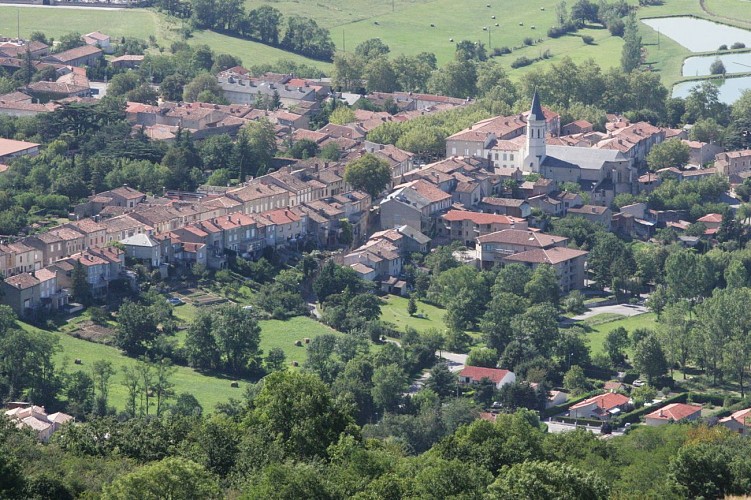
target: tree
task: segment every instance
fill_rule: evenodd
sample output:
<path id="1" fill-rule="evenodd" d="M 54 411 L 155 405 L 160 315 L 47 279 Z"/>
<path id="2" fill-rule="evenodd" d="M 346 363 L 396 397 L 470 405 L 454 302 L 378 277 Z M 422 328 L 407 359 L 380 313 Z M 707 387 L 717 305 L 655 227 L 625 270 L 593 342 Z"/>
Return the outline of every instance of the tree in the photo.
<path id="1" fill-rule="evenodd" d="M 541 304 L 533 305 L 520 315 L 513 318 L 511 323 L 514 339 L 524 342 L 528 342 L 532 345 L 544 356 L 548 356 L 552 351 L 558 341 L 560 336 L 558 328 L 557 311 L 550 303 L 543 303 Z"/>
<path id="2" fill-rule="evenodd" d="M 538 500 L 557 499 L 586 500 L 604 499 L 608 498 L 609 489 L 607 483 L 593 472 L 585 472 L 567 464 L 553 462 L 527 461 L 503 469 L 496 480 L 488 488 L 487 498 L 494 500 L 498 499 L 511 500 L 521 499 Z"/>
<path id="3" fill-rule="evenodd" d="M 122 96 L 135 89 L 142 83 L 141 77 L 137 72 L 131 71 L 132 72 L 120 73 L 113 76 L 107 88 L 107 94 L 114 96 Z"/>
<path id="4" fill-rule="evenodd" d="M 203 414 L 203 409 L 197 399 L 191 393 L 183 392 L 177 396 L 174 403 L 170 405 L 169 410 L 172 415 L 184 417 L 199 417 Z"/>
<path id="5" fill-rule="evenodd" d="M 219 499 L 222 495 L 216 478 L 203 467 L 182 457 L 169 457 L 158 462 L 154 462 L 119 477 L 104 488 L 103 498 L 107 500 L 123 500 L 135 498 L 146 500 L 154 500 L 168 498 L 175 500 L 187 500 L 195 498 Z"/>
<path id="6" fill-rule="evenodd" d="M 366 88 L 368 92 L 392 92 L 398 89 L 397 77 L 389 60 L 384 56 L 369 60 L 363 71 L 363 77 L 366 82 Z"/>
<path id="7" fill-rule="evenodd" d="M 499 360 L 499 356 L 496 350 L 494 349 L 483 347 L 475 347 L 470 350 L 466 363 L 468 366 L 476 366 L 490 368 L 496 368 Z"/>
<path id="8" fill-rule="evenodd" d="M 85 43 L 81 34 L 77 32 L 71 32 L 61 36 L 55 48 L 56 53 L 62 52 L 78 47 L 85 45 Z"/>
<path id="9" fill-rule="evenodd" d="M 73 294 L 73 298 L 83 304 L 86 305 L 90 303 L 92 299 L 92 295 L 90 286 L 88 282 L 88 274 L 87 270 L 80 261 L 75 261 L 74 268 L 72 273 L 71 282 Z"/>
<path id="10" fill-rule="evenodd" d="M 283 349 L 276 347 L 271 349 L 270 349 L 265 359 L 264 364 L 265 368 L 267 372 L 272 372 L 284 370 L 285 366 L 286 356 Z"/>
<path id="11" fill-rule="evenodd" d="M 344 91 L 352 91 L 362 88 L 362 81 L 364 65 L 364 60 L 356 55 L 348 52 L 337 52 L 334 57 L 332 79 L 332 85 Z"/>
<path id="12" fill-rule="evenodd" d="M 690 147 L 678 139 L 671 139 L 652 147 L 646 159 L 650 170 L 655 171 L 665 168 L 671 167 L 682 168 L 688 163 L 690 154 Z"/>
<path id="13" fill-rule="evenodd" d="M 279 44 L 279 32 L 283 16 L 280 11 L 268 5 L 263 5 L 250 11 L 248 15 L 248 20 L 250 31 L 250 36 L 258 39 L 262 42 L 266 44 L 275 46 Z"/>
<path id="14" fill-rule="evenodd" d="M 456 382 L 456 375 L 450 371 L 445 363 L 439 363 L 434 366 L 430 373 L 430 376 L 424 386 L 436 393 L 442 400 L 454 394 L 457 389 Z"/>
<path id="15" fill-rule="evenodd" d="M 332 399 L 328 387 L 314 374 L 283 371 L 268 375 L 264 380 L 263 387 L 254 400 L 254 409 L 247 420 L 252 428 L 274 440 L 278 440 L 283 446 L 288 457 L 303 458 L 325 457 L 328 446 L 337 441 L 341 435 L 352 421 L 350 415 L 338 406 Z"/>
<path id="16" fill-rule="evenodd" d="M 157 337 L 157 324 L 147 306 L 138 304 L 126 299 L 122 304 L 118 312 L 118 323 L 115 341 L 118 346 L 124 350 L 130 355 L 139 355 L 145 353 L 150 347 L 151 342 Z"/>
<path id="17" fill-rule="evenodd" d="M 386 188 L 391 180 L 391 171 L 388 163 L 384 160 L 370 153 L 368 153 L 348 164 L 345 169 L 345 181 L 355 189 L 366 191 L 374 200 Z"/>
<path id="18" fill-rule="evenodd" d="M 293 158 L 300 159 L 306 159 L 310 158 L 315 157 L 319 150 L 318 146 L 314 141 L 307 139 L 301 139 L 303 140 L 296 141 L 290 149 L 289 151 Z"/>
<path id="19" fill-rule="evenodd" d="M 625 24 L 624 39 L 624 44 L 621 57 L 621 68 L 628 74 L 640 66 L 642 58 L 641 52 L 642 48 L 642 39 L 638 32 L 638 25 L 635 17 L 632 13 Z"/>
<path id="20" fill-rule="evenodd" d="M 193 367 L 205 370 L 211 370 L 217 368 L 220 363 L 221 353 L 215 339 L 213 331 L 213 315 L 205 311 L 200 311 L 195 319 L 189 324 L 184 346 L 188 360 Z"/>
<path id="21" fill-rule="evenodd" d="M 597 233 L 596 242 L 590 253 L 588 260 L 588 266 L 593 275 L 594 280 L 599 287 L 613 286 L 614 279 L 622 281 L 626 281 L 633 277 L 636 268 L 631 250 L 614 233 Z"/>
<path id="22" fill-rule="evenodd" d="M 216 339 L 216 343 L 222 355 L 223 360 L 229 372 L 237 375 L 242 373 L 250 368 L 250 363 L 259 353 L 258 348 L 260 340 L 260 328 L 256 319 L 250 312 L 239 305 L 229 304 L 217 309 L 212 320 L 212 331 Z"/>
<path id="23" fill-rule="evenodd" d="M 533 304 L 549 303 L 556 307 L 558 306 L 560 298 L 560 290 L 559 279 L 556 271 L 552 266 L 545 264 L 537 266 L 528 282 L 525 286 L 525 293 Z"/>
<path id="24" fill-rule="evenodd" d="M 153 391 L 156 398 L 156 413 L 157 417 L 161 416 L 165 406 L 165 402 L 174 395 L 174 384 L 170 378 L 176 373 L 177 367 L 173 366 L 171 360 L 164 358 L 152 364 L 154 371 L 154 378 Z"/>
<path id="25" fill-rule="evenodd" d="M 95 405 L 95 413 L 101 416 L 107 414 L 107 408 L 109 392 L 109 381 L 116 371 L 111 362 L 104 360 L 95 360 L 92 365 L 92 376 L 95 387 L 96 394 Z"/>
<path id="26" fill-rule="evenodd" d="M 506 292 L 522 297 L 525 295 L 525 288 L 532 276 L 532 270 L 523 264 L 513 263 L 503 266 L 498 273 L 493 288 L 493 295 Z"/>
<path id="27" fill-rule="evenodd" d="M 697 254 L 690 250 L 680 250 L 671 253 L 665 261 L 665 282 L 670 297 L 688 299 L 692 305 L 709 290 L 714 286 L 713 274 L 710 268 L 711 264 L 706 257 Z"/>
<path id="28" fill-rule="evenodd" d="M 349 123 L 356 122 L 354 111 L 350 108 L 346 106 L 338 106 L 334 110 L 329 117 L 329 122 L 335 124 L 343 125 Z"/>
<path id="29" fill-rule="evenodd" d="M 408 380 L 402 368 L 396 364 L 389 364 L 389 365 L 378 367 L 374 370 L 372 378 L 373 387 L 371 392 L 373 401 L 377 407 L 384 411 L 392 411 L 396 410 L 399 403 L 402 399 L 402 395 L 408 387 Z"/>
<path id="30" fill-rule="evenodd" d="M 563 380 L 563 385 L 565 389 L 574 395 L 579 395 L 587 392 L 591 387 L 591 385 L 587 379 L 582 368 L 578 365 L 574 365 L 565 373 Z"/>
<path id="31" fill-rule="evenodd" d="M 81 419 L 92 412 L 94 408 L 94 385 L 93 381 L 89 375 L 82 371 L 76 371 L 66 376 L 65 395 L 67 399 L 67 411 L 76 418 Z"/>
<path id="32" fill-rule="evenodd" d="M 203 102 L 224 103 L 223 90 L 219 85 L 215 76 L 208 73 L 200 73 L 184 86 L 183 95 L 183 100 L 187 102 L 193 102 L 200 101 L 203 97 Z"/>
<path id="33" fill-rule="evenodd" d="M 416 314 L 417 310 L 417 305 L 414 296 L 410 296 L 408 303 L 407 310 L 407 311 L 410 316 L 414 316 Z"/>
<path id="34" fill-rule="evenodd" d="M 648 385 L 652 385 L 658 378 L 667 374 L 667 362 L 664 352 L 656 335 L 652 334 L 646 337 L 636 344 L 634 350 L 633 363 L 635 368 L 646 377 Z"/>
<path id="35" fill-rule="evenodd" d="M 474 96 L 476 92 L 477 77 L 475 64 L 471 61 L 464 62 L 460 61 L 450 61 L 434 72 L 428 81 L 427 85 L 430 92 L 437 94 L 461 98 L 466 98 Z"/>
<path id="36" fill-rule="evenodd" d="M 519 296 L 512 293 L 503 292 L 497 293 L 497 288 L 498 282 L 496 282 L 490 301 L 480 323 L 480 328 L 483 334 L 484 340 L 487 346 L 499 352 L 503 352 L 507 345 L 512 339 L 513 333 L 512 326 L 512 319 L 517 316 L 525 312 L 529 304 L 526 300 Z"/>
<path id="37" fill-rule="evenodd" d="M 158 95 L 155 89 L 148 84 L 144 83 L 126 93 L 126 100 L 157 106 L 158 102 Z"/>
<path id="38" fill-rule="evenodd" d="M 238 134 L 235 152 L 236 161 L 239 167 L 240 181 L 244 182 L 246 175 L 261 175 L 271 170 L 274 156 L 277 150 L 276 137 L 273 124 L 266 118 L 248 123 Z"/>
<path id="39" fill-rule="evenodd" d="M 726 69 L 721 59 L 718 57 L 710 64 L 710 74 L 715 75 L 726 75 Z"/>
<path id="40" fill-rule="evenodd" d="M 162 81 L 159 87 L 161 97 L 165 100 L 170 101 L 178 101 L 182 100 L 185 84 L 187 83 L 185 77 L 178 73 L 167 75 Z"/>
<path id="41" fill-rule="evenodd" d="M 383 56 L 388 56 L 390 49 L 380 38 L 374 38 L 363 41 L 355 47 L 355 54 L 363 60 L 371 60 Z"/>
<path id="42" fill-rule="evenodd" d="M 624 361 L 624 351 L 629 345 L 628 333 L 622 326 L 609 331 L 605 338 L 603 345 L 603 348 L 615 367 L 619 365 Z"/>

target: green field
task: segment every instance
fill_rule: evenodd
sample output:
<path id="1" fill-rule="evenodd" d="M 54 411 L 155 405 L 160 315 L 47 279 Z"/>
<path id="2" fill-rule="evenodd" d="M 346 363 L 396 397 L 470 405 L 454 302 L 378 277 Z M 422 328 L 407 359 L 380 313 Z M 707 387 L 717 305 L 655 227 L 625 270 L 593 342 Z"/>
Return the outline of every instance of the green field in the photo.
<path id="1" fill-rule="evenodd" d="M 407 312 L 408 299 L 393 295 L 389 295 L 384 298 L 385 302 L 381 308 L 382 314 L 380 320 L 395 324 L 398 330 L 403 331 L 407 326 L 411 327 L 420 332 L 433 328 L 437 329 L 441 331 L 445 330 L 445 325 L 443 321 L 445 310 L 420 301 L 417 302 L 418 310 L 418 314 L 423 314 L 425 318 L 420 318 L 416 316 L 410 316 Z"/>
<path id="2" fill-rule="evenodd" d="M 302 341 L 306 338 L 312 339 L 324 334 L 334 334 L 341 337 L 343 334 L 311 318 L 305 317 L 294 317 L 288 320 L 268 320 L 260 321 L 261 329 L 261 349 L 266 353 L 273 348 L 280 348 L 284 351 L 288 364 L 295 360 L 301 365 L 307 358 L 306 348 L 304 342 L 302 347 L 294 346 L 296 340 Z"/>
<path id="3" fill-rule="evenodd" d="M 555 3 L 548 0 L 530 0 L 526 2 L 467 0 L 458 5 L 452 0 L 398 0 L 374 2 L 362 0 L 279 0 L 272 5 L 286 15 L 298 14 L 311 17 L 329 30 L 338 50 L 352 51 L 357 44 L 370 38 L 380 38 L 390 46 L 392 54 L 415 54 L 426 51 L 435 53 L 440 65 L 453 58 L 456 42 L 463 40 L 478 41 L 491 48 L 506 47 L 519 49 L 498 59 L 506 68 L 518 57 L 536 58 L 548 49 L 552 55 L 551 59 L 510 71 L 511 77 L 517 79 L 533 69 L 561 61 L 566 55 L 576 62 L 592 58 L 604 68 L 619 66 L 622 40 L 600 27 L 590 27 L 557 39 L 547 38 L 547 29 L 555 24 Z M 153 34 L 161 48 L 166 49 L 170 43 L 181 39 L 182 22 L 151 10 L 139 9 L 111 10 L 92 10 L 64 8 L 5 7 L 0 7 L 0 33 L 7 36 L 16 35 L 16 16 L 19 16 L 21 36 L 28 36 L 32 31 L 39 30 L 57 38 L 66 33 L 76 31 L 83 33 L 100 30 L 116 38 L 127 35 L 146 39 Z M 751 2 L 743 0 L 705 0 L 706 13 L 697 0 L 665 0 L 663 5 L 639 8 L 637 14 L 640 18 L 675 15 L 694 15 L 747 28 L 751 27 Z M 312 60 L 254 42 L 206 31 L 196 31 L 187 41 L 192 44 L 207 44 L 216 51 L 229 53 L 240 58 L 246 66 L 286 59 L 314 65 L 325 71 L 331 71 L 331 64 Z M 663 35 L 657 47 L 657 33 L 645 25 L 639 25 L 647 53 L 647 61 L 652 69 L 659 72 L 664 83 L 670 85 L 681 79 L 682 61 L 691 53 Z M 246 8 L 251 9 L 266 3 L 261 0 L 246 0 Z M 527 37 L 543 40 L 531 46 L 524 46 L 523 41 Z M 591 35 L 596 42 L 592 45 L 583 44 L 582 35 Z"/>
<path id="4" fill-rule="evenodd" d="M 594 355 L 603 352 L 603 345 L 606 335 L 612 330 L 619 327 L 623 327 L 630 333 L 634 330 L 640 328 L 645 328 L 652 329 L 656 328 L 656 315 L 652 312 L 606 322 L 602 323 L 598 321 L 598 317 L 603 315 L 597 315 L 589 319 L 589 323 L 593 325 L 590 331 L 586 336 L 590 343 L 591 353 Z"/>
<path id="5" fill-rule="evenodd" d="M 94 361 L 99 360 L 110 361 L 118 370 L 111 380 L 110 393 L 110 404 L 121 410 L 125 407 L 127 392 L 122 383 L 123 377 L 119 367 L 135 365 L 136 361 L 124 355 L 116 348 L 76 338 L 66 334 L 55 332 L 42 332 L 58 338 L 62 349 L 54 358 L 58 369 L 63 369 L 69 372 L 79 370 L 89 371 Z M 225 378 L 203 375 L 190 368 L 184 367 L 178 367 L 173 379 L 176 393 L 188 392 L 193 394 L 207 411 L 213 410 L 217 403 L 225 402 L 231 397 L 240 398 L 247 383 L 241 381 L 238 388 L 230 388 L 230 378 Z M 21 323 L 23 329 L 40 331 L 29 325 Z M 74 364 L 74 359 L 81 359 L 82 365 Z"/>

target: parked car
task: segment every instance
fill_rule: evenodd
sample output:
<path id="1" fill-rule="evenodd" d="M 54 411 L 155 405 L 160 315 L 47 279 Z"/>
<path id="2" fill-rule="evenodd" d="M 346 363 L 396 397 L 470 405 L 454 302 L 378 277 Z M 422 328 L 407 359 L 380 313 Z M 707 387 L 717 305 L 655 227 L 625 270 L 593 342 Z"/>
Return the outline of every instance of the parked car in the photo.
<path id="1" fill-rule="evenodd" d="M 172 305 L 175 306 L 183 305 L 184 303 L 185 302 L 181 299 L 176 297 L 172 297 L 167 299 L 167 302 Z"/>
<path id="2" fill-rule="evenodd" d="M 637 379 L 633 381 L 632 385 L 635 387 L 641 387 L 645 385 L 645 382 L 639 379 Z"/>

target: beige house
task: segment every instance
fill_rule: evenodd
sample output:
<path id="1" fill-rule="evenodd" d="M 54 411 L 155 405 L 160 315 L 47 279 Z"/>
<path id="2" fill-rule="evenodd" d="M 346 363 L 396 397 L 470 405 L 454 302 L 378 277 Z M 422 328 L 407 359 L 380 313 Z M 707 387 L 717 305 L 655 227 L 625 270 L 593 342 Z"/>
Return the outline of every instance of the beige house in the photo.
<path id="1" fill-rule="evenodd" d="M 650 413 L 645 416 L 645 424 L 652 426 L 658 426 L 676 422 L 688 422 L 698 420 L 701 416 L 701 405 L 697 405 L 681 403 L 671 403 Z"/>
<path id="2" fill-rule="evenodd" d="M 511 229 L 506 229 L 497 232 L 477 237 L 476 242 L 476 248 L 478 248 L 478 258 L 483 268 L 490 268 L 497 264 L 502 264 L 507 257 L 517 253 L 533 250 L 548 249 L 555 247 L 566 247 L 568 243 L 568 238 L 543 233 L 529 230 Z"/>
<path id="3" fill-rule="evenodd" d="M 474 247 L 477 237 L 507 229 L 527 230 L 528 226 L 526 221 L 522 219 L 504 215 L 498 215 L 486 213 L 457 210 L 450 210 L 440 217 L 439 233 L 453 241 L 462 241 L 465 246 Z"/>
<path id="4" fill-rule="evenodd" d="M 554 247 L 550 248 L 530 250 L 509 255 L 503 259 L 503 263 L 520 263 L 534 269 L 541 265 L 546 264 L 552 266 L 558 275 L 560 288 L 564 293 L 584 287 L 585 279 L 585 261 L 589 252 L 565 247 Z"/>
<path id="5" fill-rule="evenodd" d="M 749 434 L 751 427 L 751 408 L 747 408 L 735 412 L 729 416 L 719 420 L 719 423 L 732 431 L 744 435 Z"/>

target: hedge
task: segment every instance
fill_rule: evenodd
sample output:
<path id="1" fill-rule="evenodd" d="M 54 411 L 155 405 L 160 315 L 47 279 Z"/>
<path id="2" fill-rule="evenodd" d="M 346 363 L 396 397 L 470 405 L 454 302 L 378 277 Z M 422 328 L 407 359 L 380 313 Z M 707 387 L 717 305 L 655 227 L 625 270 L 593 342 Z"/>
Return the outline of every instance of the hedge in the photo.
<path id="1" fill-rule="evenodd" d="M 657 405 L 645 406 L 636 410 L 621 415 L 613 420 L 615 426 L 619 427 L 626 423 L 635 423 L 640 421 L 642 416 L 643 416 L 667 405 L 672 403 L 685 402 L 687 399 L 687 393 L 683 393 L 667 398 L 666 398 Z"/>

